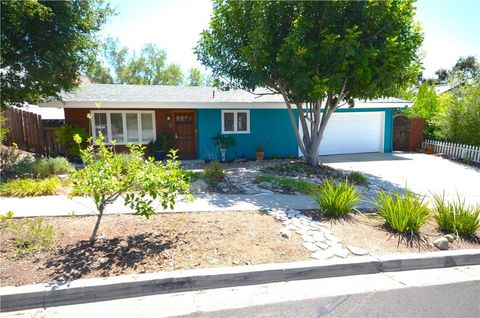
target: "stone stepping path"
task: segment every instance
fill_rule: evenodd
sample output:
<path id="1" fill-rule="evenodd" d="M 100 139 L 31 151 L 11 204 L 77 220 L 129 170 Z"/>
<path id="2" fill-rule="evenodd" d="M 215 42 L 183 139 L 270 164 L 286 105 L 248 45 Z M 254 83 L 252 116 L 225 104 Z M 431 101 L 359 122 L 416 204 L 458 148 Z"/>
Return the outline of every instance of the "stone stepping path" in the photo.
<path id="1" fill-rule="evenodd" d="M 365 255 L 369 252 L 361 247 L 350 246 L 344 247 L 340 238 L 336 237 L 327 227 L 296 210 L 291 210 L 271 209 L 265 212 L 277 220 L 282 221 L 283 226 L 280 232 L 281 237 L 291 238 L 291 232 L 295 232 L 302 237 L 304 248 L 310 252 L 313 259 L 324 260 L 334 257 L 345 258 L 350 255 Z"/>

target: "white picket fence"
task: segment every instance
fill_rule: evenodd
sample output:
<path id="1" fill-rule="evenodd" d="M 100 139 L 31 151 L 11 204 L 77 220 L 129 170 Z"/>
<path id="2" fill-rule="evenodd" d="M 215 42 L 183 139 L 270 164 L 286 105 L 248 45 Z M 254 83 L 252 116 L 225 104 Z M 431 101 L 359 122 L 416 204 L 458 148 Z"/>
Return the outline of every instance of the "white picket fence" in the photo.
<path id="1" fill-rule="evenodd" d="M 425 140 L 422 144 L 423 149 L 428 145 L 432 145 L 434 148 L 434 153 L 440 153 L 448 155 L 454 157 L 472 161 L 480 163 L 480 147 L 468 145 L 458 144 L 433 140 Z"/>

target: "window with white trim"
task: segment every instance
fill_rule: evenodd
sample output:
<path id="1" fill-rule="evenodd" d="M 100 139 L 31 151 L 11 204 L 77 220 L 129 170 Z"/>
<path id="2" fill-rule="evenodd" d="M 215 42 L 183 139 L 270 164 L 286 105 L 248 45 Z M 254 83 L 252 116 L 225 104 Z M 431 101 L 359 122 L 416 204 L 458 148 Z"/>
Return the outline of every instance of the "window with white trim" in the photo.
<path id="1" fill-rule="evenodd" d="M 222 134 L 231 134 L 250 133 L 250 114 L 249 110 L 222 110 Z"/>
<path id="2" fill-rule="evenodd" d="M 155 120 L 154 111 L 91 111 L 92 115 L 92 128 L 94 141 L 101 131 L 107 143 L 111 143 L 115 139 L 116 144 L 139 143 L 145 144 L 155 139 Z"/>

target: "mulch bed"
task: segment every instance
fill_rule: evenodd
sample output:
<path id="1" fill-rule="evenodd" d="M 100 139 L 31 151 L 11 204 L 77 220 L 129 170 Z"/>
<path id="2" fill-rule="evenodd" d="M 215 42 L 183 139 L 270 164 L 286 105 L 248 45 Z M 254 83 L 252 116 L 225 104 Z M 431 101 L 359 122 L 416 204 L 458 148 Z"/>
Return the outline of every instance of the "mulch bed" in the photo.
<path id="1" fill-rule="evenodd" d="M 211 213 L 177 213 L 156 215 L 147 220 L 141 217 L 132 215 L 106 215 L 103 219 L 98 233 L 105 236 L 106 240 L 98 242 L 92 247 L 88 241 L 96 219 L 94 216 L 86 217 L 58 217 L 44 218 L 45 222 L 54 226 L 57 234 L 54 244 L 47 250 L 39 251 L 19 257 L 15 257 L 14 248 L 9 231 L 1 229 L 0 238 L 2 242 L 0 252 L 1 257 L 0 276 L 1 286 L 19 285 L 87 278 L 112 276 L 139 273 L 210 267 L 286 262 L 309 259 L 309 254 L 303 246 L 301 238 L 297 236 L 287 239 L 280 236 L 281 223 L 276 221 L 270 216 L 256 212 L 213 212 Z M 22 220 L 12 220 L 17 223 Z"/>

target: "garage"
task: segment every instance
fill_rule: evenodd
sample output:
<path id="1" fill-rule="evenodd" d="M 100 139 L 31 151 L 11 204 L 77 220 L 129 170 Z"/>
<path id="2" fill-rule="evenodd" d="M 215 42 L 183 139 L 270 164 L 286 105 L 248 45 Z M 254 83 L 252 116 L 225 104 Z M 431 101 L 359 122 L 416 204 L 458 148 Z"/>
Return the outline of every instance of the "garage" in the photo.
<path id="1" fill-rule="evenodd" d="M 328 123 L 321 143 L 319 149 L 319 155 L 326 155 L 375 152 L 384 152 L 384 141 L 385 111 L 369 111 L 367 112 L 337 112 L 333 114 Z"/>

